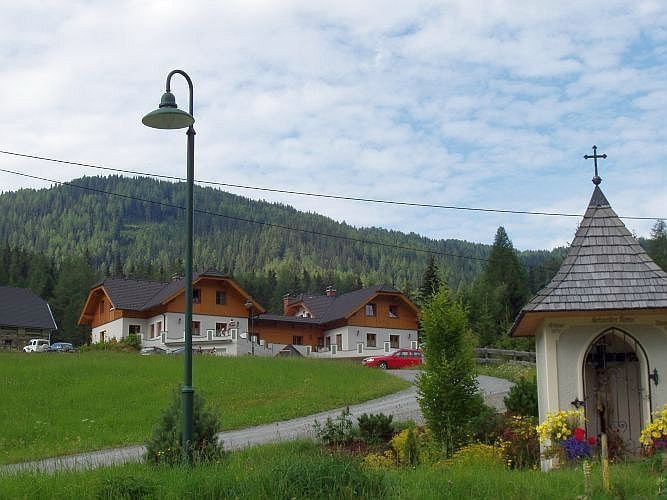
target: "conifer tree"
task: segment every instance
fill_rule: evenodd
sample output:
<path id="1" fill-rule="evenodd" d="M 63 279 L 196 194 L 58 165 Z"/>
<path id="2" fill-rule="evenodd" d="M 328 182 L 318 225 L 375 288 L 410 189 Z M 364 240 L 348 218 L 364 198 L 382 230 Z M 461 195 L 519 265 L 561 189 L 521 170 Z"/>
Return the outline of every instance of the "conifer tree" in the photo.
<path id="1" fill-rule="evenodd" d="M 469 439 L 471 421 L 479 409 L 477 390 L 477 383 L 474 371 L 473 353 L 466 313 L 462 305 L 453 299 L 448 289 L 443 286 L 425 305 L 422 312 L 424 368 L 418 380 L 419 403 L 426 421 L 436 440 L 442 447 L 445 456 L 449 456 Z"/>
<path id="2" fill-rule="evenodd" d="M 667 225 L 663 219 L 658 219 L 651 230 L 651 238 L 648 244 L 648 252 L 650 256 L 658 266 L 659 265 L 663 270 L 667 270 Z"/>
<path id="3" fill-rule="evenodd" d="M 433 255 L 429 255 L 426 269 L 423 276 L 421 285 L 419 289 L 417 298 L 420 305 L 426 304 L 439 290 L 442 284 L 442 281 L 439 275 L 439 270 Z"/>

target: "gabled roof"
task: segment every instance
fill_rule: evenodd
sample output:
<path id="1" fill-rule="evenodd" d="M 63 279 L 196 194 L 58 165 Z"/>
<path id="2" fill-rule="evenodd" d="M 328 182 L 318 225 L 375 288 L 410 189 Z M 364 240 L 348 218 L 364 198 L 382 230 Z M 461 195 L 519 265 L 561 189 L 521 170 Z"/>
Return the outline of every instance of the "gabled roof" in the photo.
<path id="1" fill-rule="evenodd" d="M 381 285 L 377 285 L 344 294 L 339 296 L 315 295 L 306 295 L 302 294 L 290 300 L 289 305 L 291 307 L 295 305 L 302 305 L 312 314 L 309 323 L 322 324 L 344 319 L 350 316 L 379 294 L 389 294 L 399 296 L 416 310 L 418 309 L 398 290 L 392 287 Z M 272 319 L 277 320 L 282 319 L 287 321 L 294 316 L 261 315 L 260 319 Z"/>
<path id="2" fill-rule="evenodd" d="M 107 278 L 92 287 L 88 300 L 96 289 L 103 290 L 106 294 L 114 307 L 118 309 L 138 311 L 146 311 L 165 303 L 184 292 L 185 279 L 181 277 L 168 282 L 115 278 Z M 216 271 L 209 271 L 193 275 L 193 284 L 204 278 L 224 279 L 244 297 L 251 298 L 232 278 Z M 255 310 L 264 311 L 262 306 L 253 301 L 255 305 Z"/>
<path id="3" fill-rule="evenodd" d="M 652 260 L 613 210 L 600 188 L 596 185 L 587 210 L 564 261 L 554 278 L 523 308 L 512 327 L 510 334 L 516 334 L 525 314 L 535 313 L 667 308 L 667 274 Z"/>
<path id="4" fill-rule="evenodd" d="M 57 326 L 47 302 L 28 289 L 12 287 L 0 287 L 0 325 L 5 326 L 52 330 L 56 330 Z"/>

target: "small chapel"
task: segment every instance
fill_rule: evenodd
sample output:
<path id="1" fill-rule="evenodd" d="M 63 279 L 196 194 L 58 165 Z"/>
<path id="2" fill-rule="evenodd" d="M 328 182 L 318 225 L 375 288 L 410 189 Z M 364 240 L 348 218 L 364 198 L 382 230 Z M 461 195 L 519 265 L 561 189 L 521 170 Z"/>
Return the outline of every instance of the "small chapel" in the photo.
<path id="1" fill-rule="evenodd" d="M 639 435 L 644 426 L 651 421 L 653 412 L 667 404 L 667 273 L 655 264 L 614 211 L 600 188 L 601 179 L 598 175 L 597 160 L 607 155 L 597 155 L 597 148 L 593 145 L 593 155 L 584 156 L 595 160 L 594 189 L 587 209 L 560 269 L 551 281 L 520 311 L 510 331 L 513 337 L 535 336 L 539 413 L 539 422 L 543 422 L 549 413 L 583 407 L 587 435 L 606 435 L 611 452 L 636 453 L 640 450 Z"/>

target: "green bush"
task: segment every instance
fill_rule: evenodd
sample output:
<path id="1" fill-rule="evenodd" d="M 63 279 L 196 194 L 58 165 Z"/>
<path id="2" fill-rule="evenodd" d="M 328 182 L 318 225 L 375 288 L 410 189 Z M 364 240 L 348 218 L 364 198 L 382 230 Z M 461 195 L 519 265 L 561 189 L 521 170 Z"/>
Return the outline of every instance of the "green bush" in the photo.
<path id="1" fill-rule="evenodd" d="M 537 383 L 535 377 L 531 378 L 521 377 L 511 389 L 508 394 L 504 399 L 505 406 L 509 412 L 515 415 L 519 415 L 538 418 L 538 396 Z"/>
<path id="2" fill-rule="evenodd" d="M 394 430 L 392 423 L 393 417 L 392 415 L 376 414 L 368 414 L 364 413 L 357 419 L 361 438 L 365 441 L 372 444 L 387 441 L 392 437 Z"/>
<path id="3" fill-rule="evenodd" d="M 180 392 L 176 392 L 170 406 L 164 411 L 158 424 L 155 428 L 151 438 L 147 444 L 147 450 L 144 457 L 147 462 L 157 464 L 177 465 L 183 462 L 184 451 L 181 441 L 182 417 L 182 405 Z M 193 458 L 195 463 L 210 462 L 218 460 L 223 457 L 223 447 L 218 443 L 216 435 L 218 431 L 218 418 L 205 404 L 204 399 L 198 391 L 194 395 L 193 409 L 194 413 L 192 442 Z"/>
<path id="4" fill-rule="evenodd" d="M 346 408 L 334 419 L 328 416 L 323 426 L 316 420 L 314 426 L 316 437 L 323 444 L 330 446 L 339 446 L 350 442 L 353 437 L 353 425 L 349 408 Z"/>

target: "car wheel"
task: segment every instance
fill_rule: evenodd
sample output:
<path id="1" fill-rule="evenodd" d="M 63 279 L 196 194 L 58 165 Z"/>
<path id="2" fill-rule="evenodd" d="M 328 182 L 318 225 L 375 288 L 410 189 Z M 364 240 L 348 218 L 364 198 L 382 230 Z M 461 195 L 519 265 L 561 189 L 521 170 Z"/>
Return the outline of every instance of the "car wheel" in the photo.
<path id="1" fill-rule="evenodd" d="M 385 370 L 389 367 L 388 366 L 386 362 L 382 362 L 377 366 L 381 369 Z"/>

